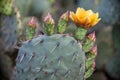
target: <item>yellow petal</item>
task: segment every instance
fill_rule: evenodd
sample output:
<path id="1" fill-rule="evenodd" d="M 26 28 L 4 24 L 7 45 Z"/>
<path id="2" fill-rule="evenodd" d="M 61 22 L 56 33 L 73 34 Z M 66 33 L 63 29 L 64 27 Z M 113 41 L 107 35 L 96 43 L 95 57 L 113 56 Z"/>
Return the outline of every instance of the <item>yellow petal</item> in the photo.
<path id="1" fill-rule="evenodd" d="M 75 19 L 75 15 L 74 12 L 70 12 L 70 20 L 71 18 L 74 22 Z"/>
<path id="2" fill-rule="evenodd" d="M 97 19 L 99 15 L 99 14 L 98 11 L 95 15 Z"/>
<path id="3" fill-rule="evenodd" d="M 76 12 L 76 16 L 79 18 L 82 18 L 86 16 L 86 11 L 82 8 L 78 8 Z"/>
<path id="4" fill-rule="evenodd" d="M 100 18 L 98 19 L 92 23 L 92 26 L 96 25 L 101 19 Z"/>
<path id="5" fill-rule="evenodd" d="M 81 8 L 77 8 L 76 13 L 76 15 L 79 15 L 81 11 Z"/>
<path id="6" fill-rule="evenodd" d="M 88 17 L 86 17 L 86 23 L 87 25 L 91 23 L 91 19 Z"/>
<path id="7" fill-rule="evenodd" d="M 74 21 L 76 22 L 77 20 L 77 18 L 75 14 L 73 13 L 75 12 L 70 12 L 70 18 Z"/>
<path id="8" fill-rule="evenodd" d="M 81 25 L 85 25 L 87 20 L 86 18 L 81 18 L 83 19 L 79 19 L 79 20 L 81 24 Z"/>
<path id="9" fill-rule="evenodd" d="M 97 13 L 92 15 L 91 15 L 90 19 L 91 17 L 91 25 L 93 26 L 97 24 L 100 20 L 101 19 L 98 19 L 99 14 Z"/>
<path id="10" fill-rule="evenodd" d="M 91 22 L 93 22 L 97 19 L 95 15 L 96 14 L 91 14 L 93 15 L 90 15 Z"/>
<path id="11" fill-rule="evenodd" d="M 87 16 L 89 16 L 93 14 L 93 11 L 91 10 L 87 10 L 86 12 Z"/>

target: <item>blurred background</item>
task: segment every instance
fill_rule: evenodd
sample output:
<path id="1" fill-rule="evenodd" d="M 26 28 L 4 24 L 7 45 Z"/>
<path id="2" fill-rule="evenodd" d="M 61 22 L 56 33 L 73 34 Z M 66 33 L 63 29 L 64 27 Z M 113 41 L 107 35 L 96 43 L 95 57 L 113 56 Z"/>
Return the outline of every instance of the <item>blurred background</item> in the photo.
<path id="1" fill-rule="evenodd" d="M 97 44 L 98 48 L 98 54 L 96 58 L 96 65 L 95 70 L 92 76 L 86 80 L 120 80 L 120 0 L 13 0 L 13 4 L 12 5 L 12 0 L 0 0 L 0 80 L 10 80 L 10 79 L 12 75 L 13 69 L 15 65 L 15 61 L 18 51 L 17 47 L 15 46 L 18 41 L 19 37 L 17 33 L 18 27 L 19 29 L 22 24 L 25 28 L 28 22 L 31 18 L 33 16 L 35 17 L 37 21 L 39 26 L 40 26 L 39 29 L 38 34 L 41 29 L 42 22 L 43 18 L 47 15 L 48 12 L 51 13 L 56 22 L 58 20 L 62 13 L 66 12 L 67 10 L 70 11 L 76 11 L 77 6 L 78 7 L 82 7 L 86 9 L 86 10 L 91 9 L 95 12 L 99 12 L 99 13 L 101 20 L 99 24 L 89 30 L 89 33 L 93 31 L 96 31 Z M 71 26 L 75 25 L 72 22 L 69 26 L 68 32 L 71 32 L 75 29 Z"/>

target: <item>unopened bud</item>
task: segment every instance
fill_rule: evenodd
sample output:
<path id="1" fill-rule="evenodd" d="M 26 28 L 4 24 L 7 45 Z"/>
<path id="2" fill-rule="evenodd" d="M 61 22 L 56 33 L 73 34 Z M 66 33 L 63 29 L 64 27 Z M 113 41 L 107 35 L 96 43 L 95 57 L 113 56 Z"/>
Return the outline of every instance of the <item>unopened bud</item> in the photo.
<path id="1" fill-rule="evenodd" d="M 97 45 L 93 46 L 91 50 L 89 51 L 96 56 L 97 54 L 97 46 L 95 46 Z"/>
<path id="2" fill-rule="evenodd" d="M 69 17 L 69 15 L 68 11 L 63 14 L 62 15 L 60 18 L 64 20 L 68 21 Z"/>
<path id="3" fill-rule="evenodd" d="M 49 12 L 48 15 L 44 18 L 44 22 L 47 23 L 51 24 L 55 24 L 55 23 L 51 15 L 50 14 Z"/>
<path id="4" fill-rule="evenodd" d="M 95 68 L 96 65 L 95 60 L 92 64 L 92 68 Z"/>
<path id="5" fill-rule="evenodd" d="M 29 22 L 28 21 L 28 26 L 36 28 L 36 21 L 34 17 L 33 16 Z"/>
<path id="6" fill-rule="evenodd" d="M 68 11 L 63 14 L 62 15 L 59 20 L 57 29 L 58 33 L 62 34 L 67 30 L 65 29 L 69 26 L 67 26 L 68 22 L 69 14 L 68 16 Z"/>
<path id="7" fill-rule="evenodd" d="M 51 15 L 50 14 L 49 12 L 48 14 L 44 19 L 44 23 L 43 32 L 47 35 L 52 35 L 54 33 L 54 29 L 55 23 Z"/>
<path id="8" fill-rule="evenodd" d="M 95 42 L 96 40 L 95 31 L 91 33 L 88 35 L 88 38 Z"/>

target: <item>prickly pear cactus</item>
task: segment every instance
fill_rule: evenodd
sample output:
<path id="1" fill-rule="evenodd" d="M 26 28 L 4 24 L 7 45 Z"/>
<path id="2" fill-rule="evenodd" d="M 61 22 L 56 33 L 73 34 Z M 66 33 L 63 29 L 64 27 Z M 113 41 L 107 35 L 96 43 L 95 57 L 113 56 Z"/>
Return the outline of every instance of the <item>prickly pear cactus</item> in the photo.
<path id="1" fill-rule="evenodd" d="M 96 24 L 100 19 L 98 19 L 98 13 L 94 14 L 92 11 L 92 16 L 95 16 L 96 19 L 90 23 L 82 23 L 78 21 L 80 20 L 74 20 L 78 18 L 78 15 L 75 15 L 72 11 L 70 14 L 70 18 L 76 23 L 77 27 L 74 33 L 70 34 L 64 34 L 68 26 L 67 25 L 67 24 L 69 20 L 68 10 L 67 12 L 63 14 L 60 18 L 58 22 L 57 28 L 55 28 L 55 24 L 54 20 L 50 14 L 48 12 L 48 14 L 44 19 L 43 32 L 44 34 L 38 36 L 34 36 L 33 32 L 34 32 L 37 26 L 35 21 L 33 17 L 28 24 L 30 26 L 27 28 L 31 29 L 32 33 L 29 33 L 30 36 L 27 41 L 23 42 L 23 43 L 19 49 L 18 58 L 17 56 L 16 62 L 16 66 L 14 72 L 14 74 L 12 80 L 83 80 L 86 78 L 87 78 L 92 75 L 93 72 L 95 67 L 95 60 L 94 62 L 97 52 L 97 48 L 95 44 L 94 44 L 96 39 L 95 36 L 95 32 L 94 32 L 90 34 L 86 35 L 88 29 L 92 26 Z M 88 12 L 81 8 L 76 9 L 79 10 L 76 12 L 81 12 L 81 10 L 83 10 L 88 14 L 89 10 Z M 26 33 L 29 32 L 28 30 Z M 88 15 L 87 19 L 89 17 Z"/>
<path id="2" fill-rule="evenodd" d="M 17 69 L 15 74 L 17 74 L 14 78 L 13 80 L 27 80 L 25 79 L 32 80 L 38 79 L 47 80 L 75 80 L 83 80 L 83 78 L 85 70 L 85 55 L 83 51 L 82 52 L 82 48 L 81 44 L 78 44 L 78 43 L 74 38 L 67 36 L 59 34 L 54 34 L 56 35 L 48 36 L 44 36 L 44 35 L 37 38 L 35 38 L 29 41 L 24 42 L 23 46 L 20 48 L 16 66 Z"/>
<path id="3" fill-rule="evenodd" d="M 14 50 L 14 46 L 16 45 L 17 41 L 17 36 L 18 38 L 17 31 L 17 20 L 15 16 L 15 15 L 8 16 L 2 15 L 1 14 L 0 23 L 1 23 L 0 28 L 0 40 L 1 38 L 0 46 L 0 50 L 3 51 L 10 51 L 10 52 Z"/>

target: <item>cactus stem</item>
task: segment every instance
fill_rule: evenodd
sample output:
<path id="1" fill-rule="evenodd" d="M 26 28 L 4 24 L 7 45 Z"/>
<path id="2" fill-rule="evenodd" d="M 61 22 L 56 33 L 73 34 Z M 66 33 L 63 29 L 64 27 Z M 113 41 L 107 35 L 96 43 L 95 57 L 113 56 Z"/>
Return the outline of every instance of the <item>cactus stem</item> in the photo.
<path id="1" fill-rule="evenodd" d="M 42 57 L 41 64 L 44 60 L 45 62 L 45 59 L 48 57 L 46 55 Z"/>
<path id="2" fill-rule="evenodd" d="M 26 79 L 30 80 L 31 79 L 35 80 L 35 78 L 37 78 L 45 80 L 61 80 L 59 79 L 65 80 L 69 80 L 67 79 L 74 80 L 79 80 L 77 79 L 83 80 L 83 76 L 85 71 L 85 54 L 86 53 L 82 52 L 82 44 L 78 42 L 72 37 L 68 35 L 62 36 L 65 34 L 55 34 L 51 36 L 43 35 L 37 38 L 33 38 L 31 43 L 30 43 L 27 41 L 23 42 L 23 44 L 19 50 L 19 52 L 18 56 L 22 56 L 25 51 L 26 53 L 26 58 L 25 56 L 21 63 L 17 62 L 16 63 L 16 69 L 20 71 L 20 73 L 16 73 L 17 75 L 15 79 L 16 80 Z M 27 71 L 24 71 L 30 66 L 31 66 L 31 70 Z M 22 73 L 21 74 L 21 69 L 26 69 L 22 71 L 24 72 Z M 52 54 L 51 52 L 52 50 Z M 29 76 L 30 75 L 32 76 Z"/>

